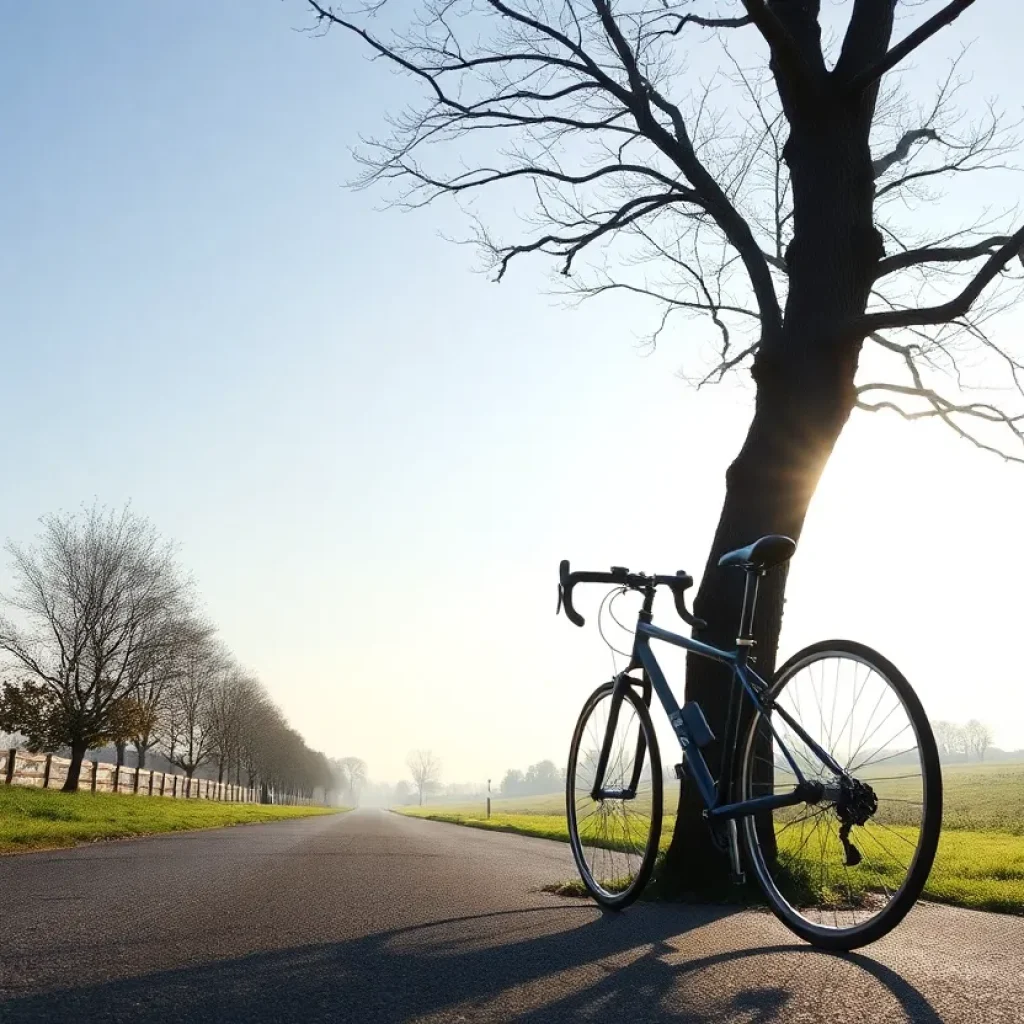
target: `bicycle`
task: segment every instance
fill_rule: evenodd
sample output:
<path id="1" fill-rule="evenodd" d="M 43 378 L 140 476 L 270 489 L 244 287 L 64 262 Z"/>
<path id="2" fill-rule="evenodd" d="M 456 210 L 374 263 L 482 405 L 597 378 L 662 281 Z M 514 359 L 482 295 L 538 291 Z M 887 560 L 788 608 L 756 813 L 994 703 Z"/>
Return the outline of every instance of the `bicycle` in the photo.
<path id="1" fill-rule="evenodd" d="M 659 849 L 664 794 L 659 749 L 649 710 L 654 692 L 663 706 L 684 754 L 674 773 L 696 787 L 717 846 L 730 857 L 732 881 L 745 882 L 739 835 L 741 825 L 746 859 L 774 914 L 797 935 L 822 949 L 849 950 L 877 940 L 898 924 L 919 897 L 932 866 L 941 825 L 942 787 L 937 748 L 921 703 L 902 674 L 888 660 L 864 645 L 839 639 L 814 644 L 790 658 L 768 683 L 751 667 L 755 610 L 760 579 L 792 557 L 796 544 L 787 537 L 771 535 L 721 557 L 718 566 L 742 568 L 746 576 L 736 647 L 729 651 L 653 626 L 653 601 L 659 586 L 673 592 L 677 614 L 696 631 L 708 627 L 685 607 L 685 592 L 694 582 L 688 574 L 648 575 L 613 566 L 610 572 L 570 572 L 568 561 L 561 561 L 558 609 L 580 628 L 586 620 L 572 606 L 573 587 L 581 583 L 612 583 L 608 597 L 633 591 L 643 595 L 629 665 L 588 698 L 574 731 L 567 774 L 567 814 L 572 852 L 585 887 L 600 904 L 618 910 L 634 902 L 650 879 Z M 715 738 L 698 703 L 678 704 L 651 647 L 654 639 L 727 665 L 733 674 L 717 782 L 702 752 Z M 740 745 L 741 696 L 754 705 Z M 852 679 L 851 691 L 840 699 L 840 683 Z M 816 709 L 821 722 L 809 726 Z"/>

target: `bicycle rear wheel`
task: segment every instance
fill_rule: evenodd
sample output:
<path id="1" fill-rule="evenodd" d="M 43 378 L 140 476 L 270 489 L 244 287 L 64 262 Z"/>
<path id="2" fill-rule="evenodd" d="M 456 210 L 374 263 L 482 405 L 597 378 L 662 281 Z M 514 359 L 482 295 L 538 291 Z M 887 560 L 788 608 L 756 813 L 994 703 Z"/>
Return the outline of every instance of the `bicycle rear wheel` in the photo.
<path id="1" fill-rule="evenodd" d="M 625 691 L 615 726 L 602 790 L 618 795 L 600 795 L 595 799 L 593 791 L 597 766 L 610 716 L 614 683 L 600 686 L 587 701 L 577 723 L 570 750 L 567 778 L 567 817 L 571 849 L 582 879 L 593 898 L 606 907 L 621 909 L 634 901 L 648 882 L 656 860 L 661 831 L 663 797 L 661 768 L 656 738 L 647 707 L 631 687 Z"/>
<path id="2" fill-rule="evenodd" d="M 822 785 L 817 799 L 745 819 L 744 830 L 750 864 L 775 914 L 795 933 L 815 945 L 830 949 L 852 949 L 877 940 L 898 924 L 919 897 L 932 866 L 941 826 L 942 790 L 938 753 L 925 712 L 906 679 L 891 663 L 868 647 L 848 641 L 825 641 L 794 655 L 778 672 L 768 692 L 771 725 L 807 781 Z M 743 750 L 741 781 L 743 800 L 792 790 L 798 780 L 778 743 L 767 730 L 762 714 L 753 719 Z M 829 769 L 780 712 L 784 711 L 845 771 L 840 777 Z"/>

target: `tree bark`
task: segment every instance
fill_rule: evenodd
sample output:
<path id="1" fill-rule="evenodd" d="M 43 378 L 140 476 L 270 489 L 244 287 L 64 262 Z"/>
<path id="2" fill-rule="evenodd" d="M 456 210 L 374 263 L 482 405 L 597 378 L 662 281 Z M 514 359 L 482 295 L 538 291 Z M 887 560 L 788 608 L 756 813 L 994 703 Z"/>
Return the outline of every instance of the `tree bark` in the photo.
<path id="1" fill-rule="evenodd" d="M 71 793 L 77 792 L 84 758 L 87 751 L 87 743 L 83 740 L 74 740 L 71 746 L 71 762 L 69 766 L 65 782 L 62 788 L 62 792 Z"/>
<path id="2" fill-rule="evenodd" d="M 148 746 L 136 743 L 137 763 L 137 767 L 140 769 L 144 769 L 146 765 L 146 760 L 148 752 Z"/>
<path id="3" fill-rule="evenodd" d="M 705 642 L 729 649 L 734 647 L 745 582 L 743 571 L 716 565 L 722 554 L 772 532 L 798 539 L 820 475 L 855 404 L 854 378 L 863 339 L 844 336 L 842 328 L 865 310 L 875 267 L 884 252 L 872 219 L 873 181 L 864 110 L 831 111 L 812 124 L 795 123 L 785 150 L 794 192 L 794 238 L 786 254 L 789 287 L 782 329 L 776 337 L 764 337 L 752 370 L 757 387 L 755 410 L 744 445 L 727 472 L 724 505 L 694 607 L 710 626 L 696 635 Z M 714 891 L 729 874 L 728 860 L 715 849 L 695 786 L 681 785 L 676 828 L 660 877 L 666 891 L 678 894 Z M 703 751 L 714 774 L 719 771 L 730 693 L 730 672 L 724 665 L 689 655 L 685 698 L 699 703 L 717 739 Z M 781 628 L 787 570 L 783 567 L 762 578 L 755 621 L 754 669 L 768 680 L 773 673 Z M 743 700 L 739 738 L 742 745 L 753 709 Z"/>

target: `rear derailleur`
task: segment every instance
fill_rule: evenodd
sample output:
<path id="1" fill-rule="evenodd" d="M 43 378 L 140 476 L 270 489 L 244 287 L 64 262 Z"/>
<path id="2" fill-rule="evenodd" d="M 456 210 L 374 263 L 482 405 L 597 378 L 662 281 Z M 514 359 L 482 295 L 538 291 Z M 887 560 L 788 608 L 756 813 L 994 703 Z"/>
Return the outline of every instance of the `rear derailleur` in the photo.
<path id="1" fill-rule="evenodd" d="M 862 860 L 862 854 L 849 838 L 852 826 L 863 826 L 877 812 L 878 806 L 877 796 L 871 786 L 851 778 L 842 778 L 840 782 L 840 796 L 835 806 L 835 811 L 841 822 L 839 837 L 844 849 L 846 866 L 850 867 L 858 865 Z"/>

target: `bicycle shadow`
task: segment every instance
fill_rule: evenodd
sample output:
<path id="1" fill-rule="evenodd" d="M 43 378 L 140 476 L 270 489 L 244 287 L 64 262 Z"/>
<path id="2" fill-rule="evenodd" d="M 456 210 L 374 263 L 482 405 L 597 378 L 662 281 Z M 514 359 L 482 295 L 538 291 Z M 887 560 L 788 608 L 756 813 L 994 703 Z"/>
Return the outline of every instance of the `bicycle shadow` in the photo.
<path id="1" fill-rule="evenodd" d="M 759 1024 L 795 1019 L 864 1020 L 940 1024 L 941 1019 L 925 997 L 898 974 L 864 954 L 830 955 L 803 945 L 771 945 L 760 948 L 721 948 L 721 921 L 733 911 L 719 908 L 650 908 L 641 914 L 595 916 L 593 909 L 562 904 L 454 918 L 335 943 L 315 943 L 52 992 L 0 1000 L 0 1018 L 7 1024 L 79 1019 L 138 1024 L 180 1024 L 191 1021 L 420 1022 L 523 1020 L 536 1024 L 581 1020 L 707 1024 L 733 1020 Z M 733 937 L 743 929 L 725 929 Z"/>

